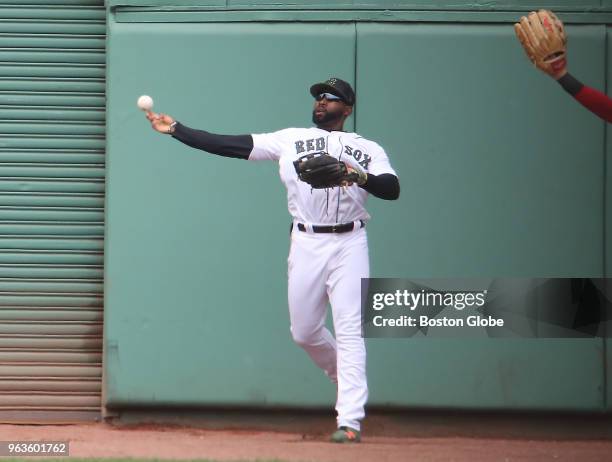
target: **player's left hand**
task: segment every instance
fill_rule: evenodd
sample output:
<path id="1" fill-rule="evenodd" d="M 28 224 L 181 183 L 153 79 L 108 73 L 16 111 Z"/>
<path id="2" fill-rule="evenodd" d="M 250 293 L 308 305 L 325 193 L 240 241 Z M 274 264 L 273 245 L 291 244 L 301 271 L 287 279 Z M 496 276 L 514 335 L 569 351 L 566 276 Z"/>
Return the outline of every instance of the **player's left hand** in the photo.
<path id="1" fill-rule="evenodd" d="M 356 182 L 361 185 L 367 180 L 367 174 L 355 166 L 339 160 L 322 151 L 304 155 L 293 162 L 297 174 L 299 179 L 311 185 L 312 189 L 323 189 L 341 186 L 350 185 Z"/>
<path id="2" fill-rule="evenodd" d="M 347 169 L 348 176 L 352 178 L 356 178 L 356 181 L 347 181 L 341 186 L 350 186 L 356 183 L 360 186 L 364 185 L 367 181 L 367 173 L 360 169 L 358 169 L 345 162 Z"/>
<path id="3" fill-rule="evenodd" d="M 348 176 L 351 178 L 356 178 L 358 184 L 365 184 L 366 179 L 368 175 L 354 168 L 348 163 L 344 162 L 346 166 Z M 345 188 L 353 185 L 356 181 L 347 180 L 343 180 L 340 185 Z M 362 174 L 365 175 L 365 178 L 362 178 Z"/>

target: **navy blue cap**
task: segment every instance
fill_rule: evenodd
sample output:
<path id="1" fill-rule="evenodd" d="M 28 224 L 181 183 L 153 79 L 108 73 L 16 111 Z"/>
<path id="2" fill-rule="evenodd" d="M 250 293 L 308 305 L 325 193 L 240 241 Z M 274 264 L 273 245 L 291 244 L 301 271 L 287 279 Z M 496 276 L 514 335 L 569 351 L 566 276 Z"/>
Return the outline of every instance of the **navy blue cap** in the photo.
<path id="1" fill-rule="evenodd" d="M 331 93 L 341 98 L 347 104 L 351 106 L 355 104 L 356 97 L 352 87 L 349 83 L 341 79 L 333 77 L 324 82 L 311 85 L 310 92 L 313 97 L 317 97 L 319 94 L 326 93 Z"/>

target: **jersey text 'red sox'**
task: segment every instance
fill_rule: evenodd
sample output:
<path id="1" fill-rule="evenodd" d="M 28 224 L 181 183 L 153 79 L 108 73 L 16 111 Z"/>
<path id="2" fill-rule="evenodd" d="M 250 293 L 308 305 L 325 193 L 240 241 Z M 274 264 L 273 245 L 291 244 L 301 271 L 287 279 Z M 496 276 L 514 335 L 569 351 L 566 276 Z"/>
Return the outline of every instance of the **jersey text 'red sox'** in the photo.
<path id="1" fill-rule="evenodd" d="M 309 152 L 324 151 L 337 159 L 375 176 L 385 174 L 396 175 L 383 148 L 378 144 L 355 133 L 335 131 L 330 132 L 314 127 L 309 128 L 289 128 L 270 133 L 260 134 L 253 134 L 253 148 L 248 159 L 252 161 L 265 160 L 278 161 L 280 177 L 287 189 L 288 207 L 291 216 L 298 222 L 314 224 L 334 224 L 362 220 L 367 221 L 370 217 L 365 207 L 368 194 L 366 190 L 355 185 L 347 188 L 334 188 L 323 190 L 312 189 L 307 183 L 300 181 L 295 171 L 293 163 L 298 157 Z"/>

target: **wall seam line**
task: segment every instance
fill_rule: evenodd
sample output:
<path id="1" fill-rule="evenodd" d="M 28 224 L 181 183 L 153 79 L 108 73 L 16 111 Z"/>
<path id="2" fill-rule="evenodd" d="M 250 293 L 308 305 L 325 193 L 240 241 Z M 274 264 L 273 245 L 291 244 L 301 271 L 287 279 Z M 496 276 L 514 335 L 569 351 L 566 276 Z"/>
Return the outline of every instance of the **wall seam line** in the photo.
<path id="1" fill-rule="evenodd" d="M 607 268 L 608 246 L 607 233 L 608 229 L 607 218 L 607 214 L 608 174 L 607 170 L 608 142 L 608 124 L 604 122 L 604 131 L 603 135 L 604 139 L 603 172 L 603 240 L 604 259 L 603 260 L 603 276 L 607 279 Z M 607 323 L 604 322 L 602 359 L 603 365 L 603 383 L 602 404 L 604 413 L 607 409 L 608 405 L 608 382 L 607 359 L 607 334 L 606 329 Z M 609 28 L 604 25 L 604 91 L 607 96 L 608 93 L 608 34 Z M 607 281 L 605 283 L 606 289 L 608 286 Z"/>
<path id="2" fill-rule="evenodd" d="M 358 88 L 357 75 L 358 61 L 357 63 L 358 57 L 358 24 L 355 20 L 354 25 L 354 36 L 355 34 L 354 43 L 354 73 L 353 78 L 355 95 L 359 95 Z M 358 105 L 356 103 L 353 109 L 354 132 L 358 132 L 357 121 L 357 109 Z"/>

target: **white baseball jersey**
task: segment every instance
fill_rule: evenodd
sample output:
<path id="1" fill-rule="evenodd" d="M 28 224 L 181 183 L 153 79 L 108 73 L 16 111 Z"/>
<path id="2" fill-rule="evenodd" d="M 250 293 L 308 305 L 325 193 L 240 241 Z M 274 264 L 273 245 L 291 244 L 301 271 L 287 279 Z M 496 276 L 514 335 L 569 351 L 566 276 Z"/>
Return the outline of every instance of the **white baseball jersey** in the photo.
<path id="1" fill-rule="evenodd" d="M 356 185 L 346 188 L 315 189 L 298 178 L 293 162 L 303 155 L 323 151 L 340 160 L 374 175 L 389 173 L 395 175 L 384 150 L 381 146 L 354 133 L 335 131 L 330 132 L 314 127 L 310 128 L 289 128 L 270 133 L 252 135 L 254 145 L 248 160 L 278 160 L 280 176 L 287 190 L 289 212 L 295 221 L 306 224 L 323 225 L 346 223 L 358 220 L 367 221 L 370 217 L 365 208 L 368 192 Z"/>

